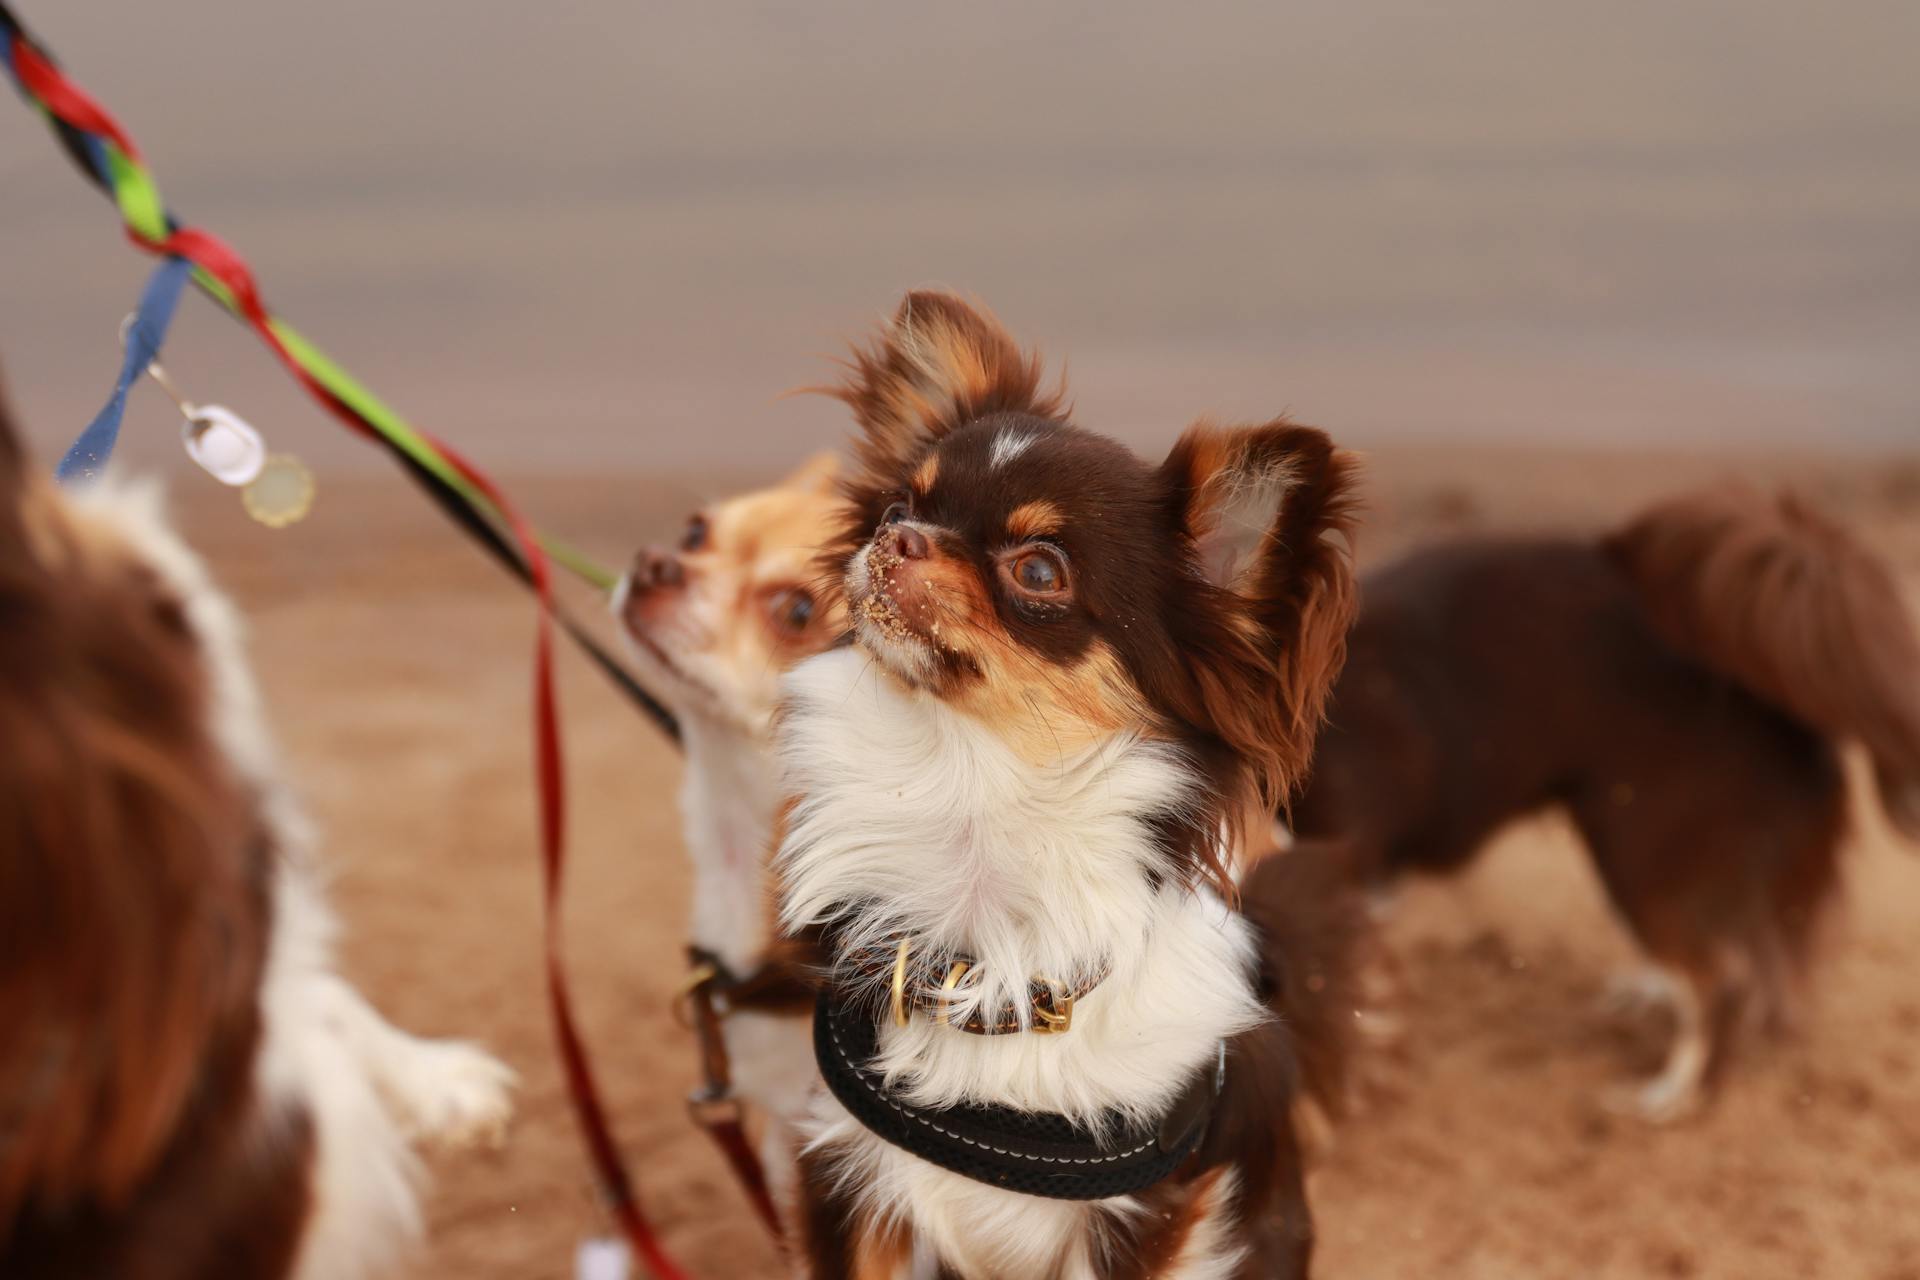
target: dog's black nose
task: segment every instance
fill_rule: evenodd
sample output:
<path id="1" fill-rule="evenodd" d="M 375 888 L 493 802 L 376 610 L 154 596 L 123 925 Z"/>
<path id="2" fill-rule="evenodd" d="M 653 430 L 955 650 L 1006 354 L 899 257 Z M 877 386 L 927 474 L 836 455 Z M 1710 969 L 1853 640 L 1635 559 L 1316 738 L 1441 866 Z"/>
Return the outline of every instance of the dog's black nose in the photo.
<path id="1" fill-rule="evenodd" d="M 889 537 L 888 548 L 902 560 L 924 559 L 928 557 L 931 548 L 927 539 L 918 529 L 902 524 L 895 524 L 887 527 L 885 536 Z"/>
<path id="2" fill-rule="evenodd" d="M 676 555 L 656 547 L 648 547 L 637 553 L 630 572 L 631 587 L 635 589 L 646 590 L 683 585 L 685 578 L 684 566 Z"/>

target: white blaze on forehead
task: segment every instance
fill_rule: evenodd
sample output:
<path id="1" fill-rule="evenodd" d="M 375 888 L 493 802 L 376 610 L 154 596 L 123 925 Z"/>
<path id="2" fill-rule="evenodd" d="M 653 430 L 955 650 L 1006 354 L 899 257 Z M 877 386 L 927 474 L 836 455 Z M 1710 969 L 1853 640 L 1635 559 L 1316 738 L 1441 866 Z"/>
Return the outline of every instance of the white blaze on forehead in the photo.
<path id="1" fill-rule="evenodd" d="M 1017 459 L 1037 441 L 1037 435 L 1031 432 L 1008 429 L 997 434 L 990 449 L 989 467 L 997 469 Z"/>

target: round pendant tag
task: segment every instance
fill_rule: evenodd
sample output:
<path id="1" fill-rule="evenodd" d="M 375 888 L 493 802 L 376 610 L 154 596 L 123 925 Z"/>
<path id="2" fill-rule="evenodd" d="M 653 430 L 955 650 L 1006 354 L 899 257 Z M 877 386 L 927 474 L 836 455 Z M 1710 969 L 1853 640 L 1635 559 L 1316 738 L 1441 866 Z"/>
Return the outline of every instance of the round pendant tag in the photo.
<path id="1" fill-rule="evenodd" d="M 267 457 L 257 476 L 242 492 L 243 505 L 251 517 L 268 527 L 279 528 L 298 522 L 310 512 L 316 493 L 316 483 L 312 472 L 296 457 L 286 454 L 274 454 Z"/>

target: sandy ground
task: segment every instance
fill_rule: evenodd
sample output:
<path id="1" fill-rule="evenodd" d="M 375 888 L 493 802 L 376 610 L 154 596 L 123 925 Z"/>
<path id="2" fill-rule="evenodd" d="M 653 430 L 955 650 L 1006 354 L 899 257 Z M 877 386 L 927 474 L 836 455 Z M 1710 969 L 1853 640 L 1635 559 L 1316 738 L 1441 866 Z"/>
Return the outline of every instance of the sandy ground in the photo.
<path id="1" fill-rule="evenodd" d="M 1920 858 L 1898 849 L 1868 809 L 1804 1036 L 1750 1053 L 1711 1115 L 1658 1133 L 1606 1118 L 1595 1100 L 1606 1084 L 1655 1060 L 1657 1036 L 1601 1017 L 1594 1006 L 1605 979 L 1628 953 L 1559 822 L 1522 823 L 1464 880 L 1409 890 L 1386 935 L 1405 975 L 1404 1045 L 1374 1063 L 1382 1083 L 1368 1112 L 1347 1125 L 1314 1180 L 1324 1277 L 1375 1278 L 1731 1277 L 1741 1280 L 1916 1280 L 1920 1261 Z M 509 1058 L 524 1078 L 520 1119 L 506 1151 L 434 1157 L 430 1241 L 413 1274 L 483 1280 L 566 1278 L 576 1241 L 602 1229 L 555 1066 L 541 990 L 526 673 L 531 621 L 523 601 L 396 478 L 327 485 L 314 520 L 284 535 L 261 532 L 209 487 L 182 482 L 178 505 L 255 621 L 257 651 L 280 733 L 329 844 L 348 969 L 402 1025 L 482 1040 Z M 621 1139 L 671 1247 L 697 1277 L 777 1275 L 776 1259 L 680 1103 L 693 1078 L 693 1046 L 665 1010 L 678 977 L 686 874 L 673 802 L 676 757 L 575 659 L 564 674 L 573 797 L 569 944 L 579 996 Z M 1675 484 L 1724 471 L 1795 475 L 1855 519 L 1920 584 L 1920 463 L 1807 466 L 1785 459 L 1425 452 L 1379 454 L 1368 559 L 1441 529 L 1596 524 Z M 679 519 L 697 485 L 605 477 L 522 481 L 517 490 L 549 523 L 613 558 Z"/>

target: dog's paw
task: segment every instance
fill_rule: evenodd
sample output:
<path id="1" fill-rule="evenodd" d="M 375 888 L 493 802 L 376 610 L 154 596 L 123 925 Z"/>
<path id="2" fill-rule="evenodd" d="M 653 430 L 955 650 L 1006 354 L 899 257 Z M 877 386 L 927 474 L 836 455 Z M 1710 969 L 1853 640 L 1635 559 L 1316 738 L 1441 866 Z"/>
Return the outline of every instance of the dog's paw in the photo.
<path id="1" fill-rule="evenodd" d="M 1356 1035 L 1370 1050 L 1393 1053 L 1405 1048 L 1408 1033 L 1404 1019 L 1397 1013 L 1385 1011 L 1377 1007 L 1355 1009 L 1353 1026 Z"/>
<path id="2" fill-rule="evenodd" d="M 1642 1084 L 1616 1086 L 1602 1095 L 1601 1104 L 1607 1112 L 1655 1126 L 1667 1126 L 1681 1123 L 1699 1114 L 1703 1105 L 1703 1093 L 1697 1082 L 1677 1080 L 1664 1075 Z"/>
<path id="3" fill-rule="evenodd" d="M 1626 1021 L 1647 1021 L 1662 1017 L 1672 1017 L 1679 998 L 1675 979 L 1665 971 L 1657 968 L 1644 967 L 1615 973 L 1609 980 L 1599 999 L 1599 1006 L 1603 1015 Z"/>
<path id="4" fill-rule="evenodd" d="M 513 1094 L 518 1078 L 511 1068 L 477 1046 L 457 1041 L 422 1041 L 413 1045 L 407 1061 L 390 1079 L 405 1126 L 412 1136 L 453 1148 L 483 1147 L 497 1149 L 504 1146 L 514 1110 Z"/>

